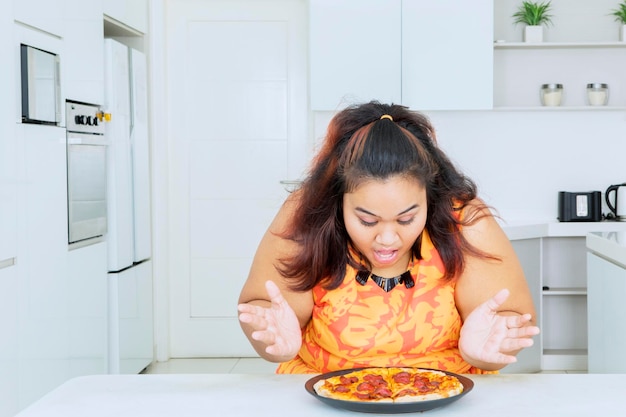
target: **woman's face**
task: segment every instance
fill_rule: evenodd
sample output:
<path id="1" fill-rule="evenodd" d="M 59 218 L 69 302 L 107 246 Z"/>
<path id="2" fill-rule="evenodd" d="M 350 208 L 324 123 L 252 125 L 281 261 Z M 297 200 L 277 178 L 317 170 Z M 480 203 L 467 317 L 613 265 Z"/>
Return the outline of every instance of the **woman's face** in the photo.
<path id="1" fill-rule="evenodd" d="M 425 226 L 427 214 L 427 200 L 425 188 L 416 180 L 402 176 L 395 176 L 385 180 L 368 180 L 349 193 L 343 195 L 343 211 L 345 226 L 353 244 L 371 263 L 373 273 L 386 278 L 394 277 L 406 271 L 411 255 L 411 248 Z"/>

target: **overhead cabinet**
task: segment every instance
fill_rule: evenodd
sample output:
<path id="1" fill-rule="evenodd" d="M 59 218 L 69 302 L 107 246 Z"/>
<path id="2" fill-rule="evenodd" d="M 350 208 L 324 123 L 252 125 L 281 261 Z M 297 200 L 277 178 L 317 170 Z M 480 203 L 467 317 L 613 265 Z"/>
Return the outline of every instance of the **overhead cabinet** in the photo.
<path id="1" fill-rule="evenodd" d="M 372 100 L 403 104 L 417 110 L 464 110 L 491 109 L 493 98 L 493 0 L 477 0 L 470 3 L 462 0 L 443 0 L 435 2 L 426 2 L 418 0 L 353 0 L 337 2 L 332 0 L 310 0 L 310 103 L 313 111 L 335 110 L 348 104 Z"/>
<path id="2" fill-rule="evenodd" d="M 387 102 L 400 102 L 402 98 L 401 91 L 401 0 L 350 0 L 346 1 L 324 0 L 310 0 L 309 48 L 310 54 L 310 86 L 311 108 L 315 110 L 335 110 L 347 102 L 358 102 L 376 99 Z"/>

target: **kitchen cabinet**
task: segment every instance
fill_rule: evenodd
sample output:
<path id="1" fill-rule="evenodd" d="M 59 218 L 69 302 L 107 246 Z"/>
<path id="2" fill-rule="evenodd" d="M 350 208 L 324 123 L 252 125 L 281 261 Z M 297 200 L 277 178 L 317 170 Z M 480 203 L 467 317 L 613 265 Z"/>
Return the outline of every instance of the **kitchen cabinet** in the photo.
<path id="1" fill-rule="evenodd" d="M 512 243 L 521 262 L 535 303 L 538 325 L 541 329 L 541 334 L 535 337 L 535 354 L 540 358 L 540 367 L 531 371 L 548 370 L 585 370 L 587 366 L 586 293 L 585 238 L 580 236 L 542 236 L 530 239 L 515 240 Z M 533 367 L 538 363 L 533 361 Z M 535 361 L 537 356 L 532 356 Z"/>
<path id="2" fill-rule="evenodd" d="M 66 162 L 66 133 L 64 128 L 53 126 L 18 124 L 15 129 L 22 160 L 20 189 L 18 196 L 19 219 L 18 226 L 18 324 L 19 368 L 17 373 L 20 382 L 18 396 L 20 408 L 26 406 L 71 377 L 88 374 L 105 373 L 106 331 L 106 246 L 104 242 L 69 250 L 68 241 Z"/>
<path id="3" fill-rule="evenodd" d="M 541 239 L 537 238 L 516 240 L 511 242 L 523 268 L 526 279 L 531 292 L 536 311 L 535 318 L 537 325 L 541 326 L 541 309 L 542 305 L 541 298 L 541 256 L 542 244 Z M 509 365 L 502 369 L 501 373 L 531 373 L 541 371 L 542 349 L 540 336 L 535 336 L 533 346 L 522 350 L 517 356 L 517 362 Z"/>
<path id="4" fill-rule="evenodd" d="M 122 24 L 133 30 L 143 34 L 148 33 L 148 0 L 135 0 L 131 1 L 125 0 L 107 0 L 102 2 L 103 12 L 106 18 L 113 19 L 116 25 Z"/>
<path id="5" fill-rule="evenodd" d="M 493 0 L 439 0 L 426 2 L 422 0 L 402 0 L 402 35 L 401 39 L 402 51 L 402 103 L 412 108 L 422 110 L 484 110 L 492 108 L 493 88 L 493 65 L 492 32 Z"/>
<path id="6" fill-rule="evenodd" d="M 532 349 L 539 349 L 542 371 L 584 371 L 588 369 L 588 360 L 593 342 L 591 333 L 588 334 L 588 319 L 591 315 L 588 305 L 587 249 L 586 237 L 588 233 L 596 231 L 607 233 L 618 229 L 626 233 L 626 223 L 614 222 L 579 222 L 577 223 L 551 223 L 521 226 L 504 227 L 523 267 L 536 307 L 538 324 L 541 329 L 540 335 L 534 337 L 535 345 Z M 536 355 L 528 353 L 532 357 L 520 356 L 517 365 L 505 368 L 504 372 L 515 372 L 518 366 L 524 371 L 536 366 Z M 589 329 L 596 325 L 597 319 L 593 324 L 589 318 Z"/>
<path id="7" fill-rule="evenodd" d="M 49 1 L 28 0 L 15 2 L 15 34 L 16 43 L 15 48 L 19 48 L 19 43 L 24 43 L 59 55 L 60 59 L 61 96 L 62 100 L 69 99 L 89 103 L 101 104 L 103 100 L 104 66 L 103 61 L 103 25 L 102 4 L 101 0 L 82 0 L 79 7 L 71 7 L 67 2 L 59 0 Z M 61 125 L 65 125 L 63 113 Z M 18 55 L 15 63 L 19 64 Z"/>
<path id="8" fill-rule="evenodd" d="M 105 241 L 83 247 L 70 250 L 66 253 L 67 265 L 67 275 L 57 282 L 66 288 L 64 296 L 67 301 L 67 317 L 62 318 L 67 328 L 66 342 L 67 348 L 64 354 L 68 364 L 68 378 L 85 375 L 102 374 L 107 373 L 106 359 L 107 345 L 107 246 Z"/>
<path id="9" fill-rule="evenodd" d="M 18 167 L 17 156 L 17 143 L 13 132 L 15 124 L 14 107 L 16 92 L 15 80 L 11 71 L 2 71 L 0 77 L 0 101 L 0 241 L 0 269 L 3 264 L 13 263 L 17 254 L 17 171 Z M 11 57 L 14 51 L 12 28 L 13 24 L 10 14 L 2 13 L 0 17 L 0 54 Z"/>
<path id="10" fill-rule="evenodd" d="M 65 85 L 64 92 L 64 98 L 72 100 L 102 105 L 104 98 L 103 89 L 104 75 L 103 19 L 102 8 L 107 3 L 100 0 L 81 0 L 80 7 L 66 7 L 63 17 L 63 42 L 62 71 Z M 127 3 L 133 4 L 138 2 L 134 0 Z"/>
<path id="11" fill-rule="evenodd" d="M 401 86 L 401 0 L 348 0 L 339 2 L 334 0 L 310 0 L 309 7 L 310 103 L 312 110 L 335 110 L 353 102 L 363 102 L 375 99 L 385 102 L 394 102 L 398 103 L 402 101 Z"/>
<path id="12" fill-rule="evenodd" d="M 553 25 L 544 26 L 544 42 L 538 43 L 521 42 L 522 25 L 514 25 L 512 16 L 519 4 L 518 0 L 505 0 L 494 2 L 494 108 L 502 110 L 606 110 L 624 110 L 626 106 L 626 87 L 622 75 L 626 69 L 626 42 L 619 42 L 619 27 L 609 12 L 616 7 L 614 0 L 600 0 L 592 2 L 587 0 L 564 1 L 553 1 Z M 540 99 L 541 84 L 558 83 L 563 84 L 562 103 L 557 107 L 542 107 Z M 590 83 L 605 83 L 609 85 L 609 101 L 607 106 L 589 106 L 585 87 Z"/>
<path id="13" fill-rule="evenodd" d="M 16 23 L 26 25 L 30 27 L 38 29 L 49 34 L 54 34 L 59 37 L 63 32 L 63 27 L 64 1 L 58 0 L 12 0 L 12 9 L 8 7 L 8 13 L 2 11 L 11 17 L 11 13 Z"/>
<path id="14" fill-rule="evenodd" d="M 623 353 L 626 348 L 626 334 L 622 331 L 626 317 L 626 311 L 623 307 L 626 290 L 626 232 L 615 233 L 595 233 L 587 236 L 588 306 L 588 328 L 589 344 L 588 373 L 626 373 L 626 360 Z"/>
<path id="15" fill-rule="evenodd" d="M 0 416 L 13 416 L 19 411 L 18 396 L 19 387 L 18 350 L 18 310 L 17 265 L 0 268 L 0 373 Z"/>
<path id="16" fill-rule="evenodd" d="M 137 374 L 152 362 L 154 354 L 153 331 L 152 272 L 152 263 L 150 259 L 131 268 L 118 272 L 108 274 L 109 313 L 108 343 L 109 347 L 108 368 L 110 374 Z"/>
<path id="17" fill-rule="evenodd" d="M 310 5 L 310 102 L 312 110 L 335 110 L 349 103 L 375 100 L 400 103 L 421 110 L 491 109 L 493 95 L 492 0 L 481 0 L 468 3 L 461 0 L 448 0 L 428 3 L 416 0 L 354 0 L 338 2 L 330 0 L 311 0 Z M 472 14 L 472 19 L 467 19 L 468 12 Z"/>
<path id="18" fill-rule="evenodd" d="M 5 70 L 0 75 L 0 209 L 0 354 L 0 417 L 11 416 L 73 376 L 106 372 L 106 244 L 102 242 L 86 247 L 68 249 L 65 113 L 58 126 L 21 123 L 21 98 L 20 83 L 20 42 L 60 55 L 61 97 L 101 104 L 103 100 L 103 8 L 101 0 L 15 0 L 9 2 L 8 12 L 0 14 L 0 53 L 9 58 Z"/>
<path id="19" fill-rule="evenodd" d="M 585 241 L 584 236 L 558 236 L 543 238 L 542 263 L 542 297 L 541 302 L 542 316 L 541 325 L 542 331 L 541 336 L 543 352 L 543 361 L 542 370 L 587 370 L 587 303 Z"/>
<path id="20" fill-rule="evenodd" d="M 18 195 L 19 220 L 18 225 L 18 314 L 19 376 L 20 380 L 19 403 L 22 407 L 36 400 L 68 378 L 67 362 L 68 340 L 68 288 L 66 278 L 68 274 L 67 261 L 67 239 L 66 160 L 65 129 L 59 127 L 29 124 L 18 124 L 15 129 L 16 137 L 23 162 L 20 167 L 20 189 Z"/>

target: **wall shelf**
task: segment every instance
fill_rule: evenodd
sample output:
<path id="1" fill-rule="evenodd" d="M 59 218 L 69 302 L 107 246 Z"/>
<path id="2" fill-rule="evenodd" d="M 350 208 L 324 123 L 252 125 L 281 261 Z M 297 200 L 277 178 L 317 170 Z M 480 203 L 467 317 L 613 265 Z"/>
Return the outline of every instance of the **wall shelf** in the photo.
<path id="1" fill-rule="evenodd" d="M 596 48 L 626 48 L 626 42 L 611 42 L 613 41 L 605 42 L 545 42 L 539 43 L 517 42 L 494 42 L 494 49 L 573 49 Z"/>
<path id="2" fill-rule="evenodd" d="M 626 111 L 626 106 L 556 106 L 552 107 L 548 106 L 497 106 L 492 109 L 495 111 L 500 111 L 504 112 L 509 111 L 536 111 L 555 112 L 564 111 L 568 112 L 577 111 L 618 111 Z"/>
<path id="3" fill-rule="evenodd" d="M 589 42 L 587 43 L 544 43 L 538 44 L 516 43 L 502 43 L 494 45 L 494 109 L 505 108 L 509 110 L 572 111 L 623 111 L 626 106 L 626 84 L 622 78 L 626 68 L 626 42 Z M 542 106 L 540 100 L 540 86 L 547 83 L 559 83 L 564 85 L 561 106 L 551 107 Z M 609 101 L 607 106 L 589 106 L 586 88 L 588 83 L 606 83 L 609 87 Z"/>

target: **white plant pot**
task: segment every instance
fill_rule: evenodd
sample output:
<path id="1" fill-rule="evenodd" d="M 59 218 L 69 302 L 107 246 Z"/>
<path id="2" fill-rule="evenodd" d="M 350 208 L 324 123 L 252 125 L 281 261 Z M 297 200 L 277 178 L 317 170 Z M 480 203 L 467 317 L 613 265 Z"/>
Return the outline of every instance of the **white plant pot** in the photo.
<path id="1" fill-rule="evenodd" d="M 620 26 L 620 34 L 619 38 L 622 42 L 626 41 L 626 24 Z"/>
<path id="2" fill-rule="evenodd" d="M 535 26 L 526 26 L 524 29 L 524 41 L 531 43 L 538 43 L 543 42 L 543 26 L 539 25 Z"/>

